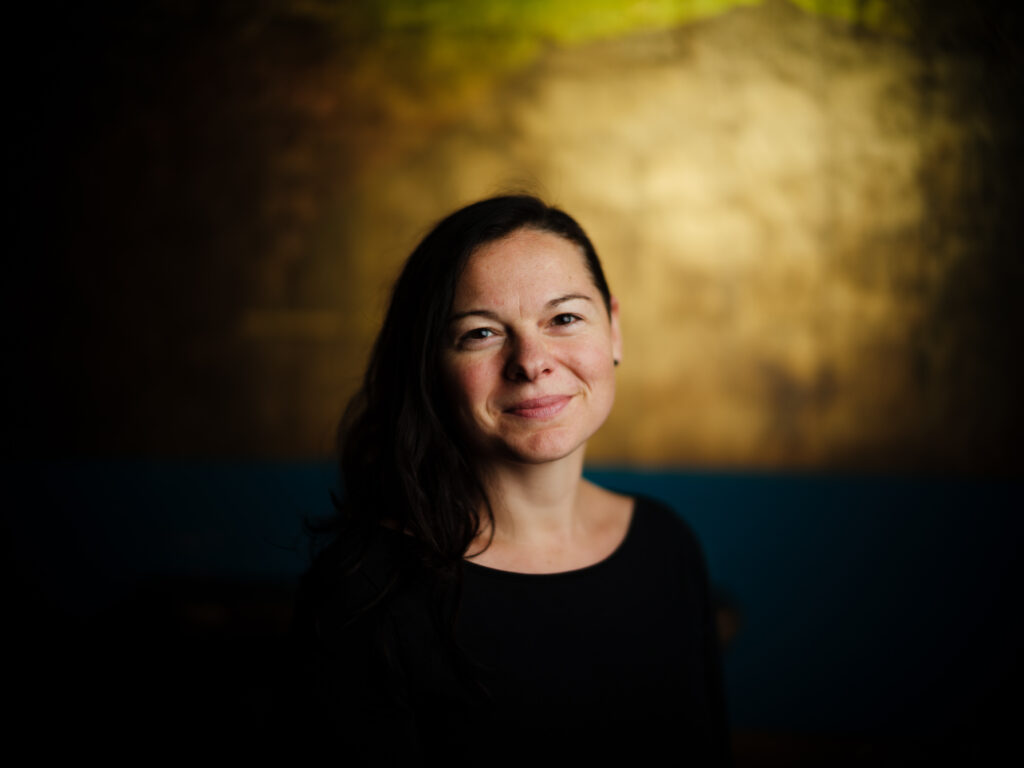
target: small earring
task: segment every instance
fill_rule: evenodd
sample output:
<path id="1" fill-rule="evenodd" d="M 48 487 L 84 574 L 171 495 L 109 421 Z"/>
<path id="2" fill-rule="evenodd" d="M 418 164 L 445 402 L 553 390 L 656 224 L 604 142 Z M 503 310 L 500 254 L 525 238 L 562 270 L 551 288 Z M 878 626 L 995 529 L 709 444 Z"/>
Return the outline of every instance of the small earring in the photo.
<path id="1" fill-rule="evenodd" d="M 618 359 L 614 359 L 614 365 L 615 367 L 619 366 L 620 362 Z"/>

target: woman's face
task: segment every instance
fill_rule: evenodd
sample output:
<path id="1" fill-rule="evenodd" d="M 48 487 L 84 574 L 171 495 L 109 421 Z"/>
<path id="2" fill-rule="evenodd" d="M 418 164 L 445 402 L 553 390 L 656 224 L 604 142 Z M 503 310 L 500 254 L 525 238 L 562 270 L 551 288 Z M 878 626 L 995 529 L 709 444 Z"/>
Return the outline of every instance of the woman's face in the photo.
<path id="1" fill-rule="evenodd" d="M 456 288 L 448 331 L 443 345 L 442 364 L 449 395 L 471 450 L 485 461 L 510 460 L 529 463 L 554 461 L 580 450 L 606 419 L 614 399 L 614 362 L 622 355 L 617 302 L 612 301 L 611 318 L 587 267 L 584 255 L 577 245 L 553 233 L 521 229 L 502 239 L 480 247 L 469 258 Z"/>

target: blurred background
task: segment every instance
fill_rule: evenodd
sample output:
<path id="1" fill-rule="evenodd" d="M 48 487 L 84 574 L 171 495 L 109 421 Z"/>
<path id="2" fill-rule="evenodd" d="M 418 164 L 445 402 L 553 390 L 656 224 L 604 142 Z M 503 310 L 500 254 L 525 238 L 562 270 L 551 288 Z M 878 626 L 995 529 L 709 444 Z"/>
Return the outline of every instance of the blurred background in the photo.
<path id="1" fill-rule="evenodd" d="M 21 8 L 10 17 L 6 60 L 9 251 L 4 291 L 7 402 L 4 536 L 26 714 L 70 718 L 104 689 L 121 704 L 110 710 L 140 733 L 195 732 L 253 734 L 269 707 L 274 649 L 289 620 L 291 591 L 308 558 L 302 520 L 330 512 L 334 426 L 357 384 L 400 264 L 434 221 L 459 206 L 499 192 L 527 190 L 572 213 L 594 240 L 622 309 L 625 350 L 615 411 L 589 448 L 590 475 L 616 487 L 665 497 L 700 533 L 719 594 L 738 764 L 899 763 L 914 756 L 979 754 L 1019 732 L 1020 598 L 1022 370 L 1021 149 L 1022 24 L 1012 3 L 903 0 L 716 2 L 709 0 L 262 0 L 144 1 Z"/>

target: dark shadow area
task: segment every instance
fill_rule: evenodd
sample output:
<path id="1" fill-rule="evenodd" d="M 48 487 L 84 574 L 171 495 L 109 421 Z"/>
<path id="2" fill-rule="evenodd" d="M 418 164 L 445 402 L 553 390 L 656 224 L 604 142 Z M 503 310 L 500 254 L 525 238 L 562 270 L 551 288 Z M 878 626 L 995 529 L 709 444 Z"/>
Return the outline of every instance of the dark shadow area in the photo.
<path id="1" fill-rule="evenodd" d="M 1012 744 L 1020 717 L 1021 653 L 1024 642 L 1021 602 L 1024 489 L 1019 482 L 798 475 L 695 474 L 604 470 L 589 475 L 607 486 L 664 499 L 689 521 L 703 542 L 712 579 L 718 587 L 719 626 L 732 629 L 725 646 L 726 681 L 739 765 L 897 765 L 949 755 L 981 760 Z M 131 462 L 28 464 L 6 480 L 26 514 L 6 527 L 5 582 L 16 666 L 12 691 L 25 729 L 59 722 L 87 741 L 107 738 L 112 730 L 185 748 L 197 739 L 255 752 L 273 746 L 278 729 L 271 708 L 297 578 L 308 560 L 300 521 L 328 512 L 329 465 L 166 464 Z"/>

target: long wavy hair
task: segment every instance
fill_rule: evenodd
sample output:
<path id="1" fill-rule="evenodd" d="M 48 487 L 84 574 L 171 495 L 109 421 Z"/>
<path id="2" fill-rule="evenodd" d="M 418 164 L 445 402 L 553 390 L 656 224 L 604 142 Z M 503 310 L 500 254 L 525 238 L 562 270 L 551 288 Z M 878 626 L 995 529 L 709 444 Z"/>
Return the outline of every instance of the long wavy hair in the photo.
<path id="1" fill-rule="evenodd" d="M 378 530 L 383 525 L 411 534 L 422 546 L 424 560 L 435 574 L 458 574 L 463 557 L 481 529 L 481 512 L 493 523 L 492 509 L 478 472 L 462 438 L 445 390 L 439 362 L 457 282 L 469 257 L 482 246 L 524 228 L 553 233 L 578 245 L 610 315 L 611 296 L 597 253 L 581 226 L 570 216 L 530 195 L 509 195 L 484 200 L 462 208 L 440 221 L 412 252 L 398 278 L 360 390 L 349 404 L 336 435 L 343 495 L 335 500 L 337 515 L 332 525 L 336 534 L 351 529 Z"/>

